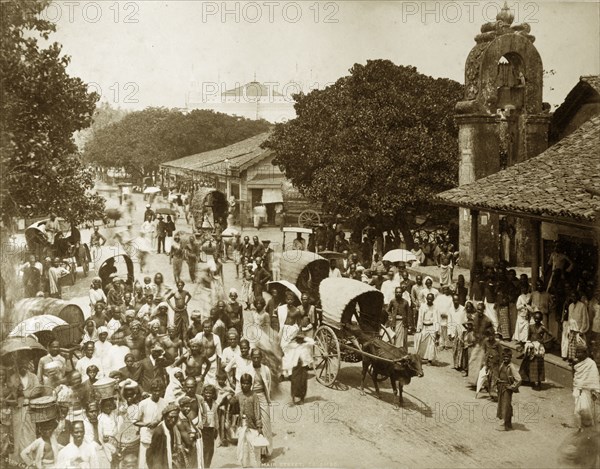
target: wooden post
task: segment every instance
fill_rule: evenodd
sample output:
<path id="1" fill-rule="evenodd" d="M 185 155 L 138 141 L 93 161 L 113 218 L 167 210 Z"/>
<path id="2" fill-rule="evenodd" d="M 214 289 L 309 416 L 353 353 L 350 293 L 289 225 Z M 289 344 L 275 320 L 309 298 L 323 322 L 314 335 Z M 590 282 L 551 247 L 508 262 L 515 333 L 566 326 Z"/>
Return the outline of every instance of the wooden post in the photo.
<path id="1" fill-rule="evenodd" d="M 531 240 L 532 251 L 531 256 L 531 285 L 534 290 L 539 277 L 540 262 L 541 240 L 541 222 L 537 220 L 531 220 L 531 235 L 532 233 Z"/>
<path id="2" fill-rule="evenodd" d="M 473 277 L 477 261 L 478 247 L 478 233 L 479 215 L 479 211 L 470 209 L 470 213 L 471 217 L 470 234 L 469 254 L 470 264 L 470 278 L 469 282 L 472 286 Z"/>

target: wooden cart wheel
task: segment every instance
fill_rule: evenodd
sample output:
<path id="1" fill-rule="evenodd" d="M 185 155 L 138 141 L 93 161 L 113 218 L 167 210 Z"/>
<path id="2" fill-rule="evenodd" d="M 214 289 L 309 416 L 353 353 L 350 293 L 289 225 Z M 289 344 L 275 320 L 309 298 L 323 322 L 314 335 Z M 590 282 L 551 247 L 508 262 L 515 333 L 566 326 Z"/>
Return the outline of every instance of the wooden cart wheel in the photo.
<path id="1" fill-rule="evenodd" d="M 337 377 L 340 368 L 341 358 L 339 341 L 334 331 L 330 327 L 323 325 L 318 328 L 315 334 L 315 347 L 314 352 L 315 372 L 315 376 L 318 382 L 325 386 L 329 387 L 333 385 Z"/>
<path id="2" fill-rule="evenodd" d="M 385 342 L 389 343 L 393 345 L 392 338 L 389 334 L 387 330 L 385 328 L 381 328 L 379 336 L 379 338 Z"/>
<path id="3" fill-rule="evenodd" d="M 300 227 L 305 227 L 310 228 L 319 224 L 320 222 L 320 217 L 317 211 L 309 210 L 302 211 L 298 217 L 298 223 Z"/>

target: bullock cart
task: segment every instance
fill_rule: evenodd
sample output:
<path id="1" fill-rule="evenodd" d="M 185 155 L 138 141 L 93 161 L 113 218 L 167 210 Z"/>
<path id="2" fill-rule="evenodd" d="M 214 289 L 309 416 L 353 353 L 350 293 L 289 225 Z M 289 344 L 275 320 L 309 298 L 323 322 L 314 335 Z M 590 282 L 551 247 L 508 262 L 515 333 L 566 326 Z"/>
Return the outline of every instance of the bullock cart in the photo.
<path id="1" fill-rule="evenodd" d="M 384 296 L 379 290 L 362 282 L 345 278 L 326 278 L 319 284 L 319 291 L 322 310 L 322 322 L 315 332 L 315 347 L 314 351 L 315 373 L 317 381 L 328 387 L 333 385 L 339 372 L 342 359 L 349 361 L 358 361 L 368 359 L 393 363 L 393 361 L 367 352 L 356 339 L 352 326 L 357 327 L 361 332 L 361 337 L 370 337 L 392 342 L 384 326 L 387 320 L 387 315 L 383 308 L 384 304 Z"/>
<path id="2" fill-rule="evenodd" d="M 329 262 L 324 258 L 312 252 L 300 250 L 286 250 L 281 254 L 280 265 L 280 271 L 281 279 L 291 282 L 302 292 L 308 293 L 315 301 L 318 297 L 320 283 L 329 275 Z"/>

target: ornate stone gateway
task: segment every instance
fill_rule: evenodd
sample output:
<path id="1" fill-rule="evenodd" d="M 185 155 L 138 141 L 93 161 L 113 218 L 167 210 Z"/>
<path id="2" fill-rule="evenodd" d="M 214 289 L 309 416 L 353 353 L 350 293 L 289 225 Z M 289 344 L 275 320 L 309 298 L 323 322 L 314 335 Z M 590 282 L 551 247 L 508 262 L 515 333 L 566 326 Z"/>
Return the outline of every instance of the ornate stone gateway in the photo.
<path id="1" fill-rule="evenodd" d="M 535 39 L 528 24 L 513 24 L 514 16 L 506 3 L 493 22 L 484 24 L 475 39 L 476 44 L 468 55 L 465 68 L 465 99 L 456 105 L 457 121 L 459 128 L 459 150 L 460 156 L 459 185 L 467 184 L 535 156 L 548 148 L 549 106 L 542 102 L 543 68 L 541 57 L 533 44 Z M 509 231 L 505 230 L 501 233 L 498 214 L 480 213 L 478 222 L 478 253 L 499 259 L 501 247 L 503 256 L 509 258 L 512 265 L 527 263 L 530 249 L 530 241 L 527 227 L 521 219 L 503 220 L 502 226 L 514 227 L 508 240 Z M 468 209 L 461 207 L 459 219 L 460 229 L 461 264 L 468 267 L 471 263 L 470 245 L 471 216 Z"/>

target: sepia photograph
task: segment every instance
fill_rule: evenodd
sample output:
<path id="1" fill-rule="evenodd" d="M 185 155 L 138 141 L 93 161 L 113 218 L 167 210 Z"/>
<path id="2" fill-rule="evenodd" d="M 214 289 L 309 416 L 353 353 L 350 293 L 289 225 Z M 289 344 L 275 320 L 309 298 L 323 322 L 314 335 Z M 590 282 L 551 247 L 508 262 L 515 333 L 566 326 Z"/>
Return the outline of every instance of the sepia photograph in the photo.
<path id="1" fill-rule="evenodd" d="M 296 0 L 0 0 L 0 469 L 417 468 L 600 468 L 600 2 L 596 0 Z"/>

